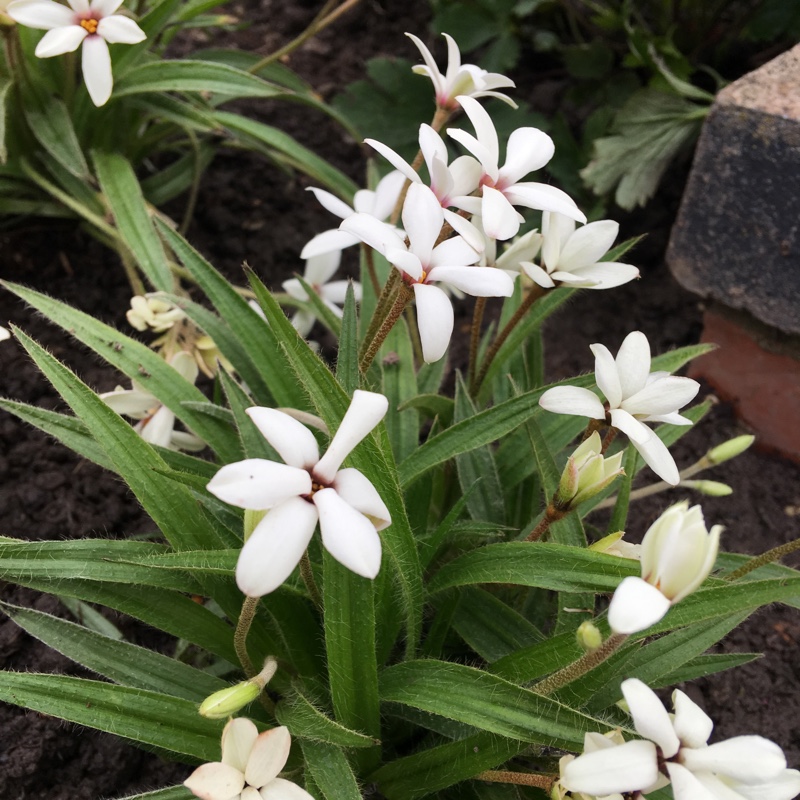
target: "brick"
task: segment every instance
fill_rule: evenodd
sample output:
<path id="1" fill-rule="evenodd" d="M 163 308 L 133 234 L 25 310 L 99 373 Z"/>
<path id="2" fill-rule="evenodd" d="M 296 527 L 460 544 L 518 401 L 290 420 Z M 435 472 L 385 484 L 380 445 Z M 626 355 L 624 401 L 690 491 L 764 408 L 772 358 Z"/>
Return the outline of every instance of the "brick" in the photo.
<path id="1" fill-rule="evenodd" d="M 795 460 L 800 461 L 800 390 L 800 347 L 794 337 L 776 337 L 761 326 L 752 324 L 743 314 L 732 314 L 722 309 L 716 308 L 705 311 L 702 341 L 718 344 L 718 349 L 694 361 L 689 372 L 691 377 L 705 379 L 721 398 L 731 403 L 738 417 L 756 432 L 758 444 Z"/>
<path id="2" fill-rule="evenodd" d="M 674 276 L 686 289 L 734 308 L 745 310 L 760 320 L 787 333 L 800 334 L 800 45 L 721 91 L 705 123 L 677 220 L 672 230 L 667 259 Z"/>

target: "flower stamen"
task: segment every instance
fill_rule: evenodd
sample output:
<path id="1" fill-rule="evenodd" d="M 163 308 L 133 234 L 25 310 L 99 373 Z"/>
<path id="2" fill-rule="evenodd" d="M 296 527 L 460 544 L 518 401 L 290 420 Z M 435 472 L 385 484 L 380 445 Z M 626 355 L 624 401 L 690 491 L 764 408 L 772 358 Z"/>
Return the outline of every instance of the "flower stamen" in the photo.
<path id="1" fill-rule="evenodd" d="M 96 34 L 99 22 L 99 20 L 94 18 L 90 18 L 88 19 L 84 19 L 80 21 L 79 25 L 87 31 L 91 35 Z"/>

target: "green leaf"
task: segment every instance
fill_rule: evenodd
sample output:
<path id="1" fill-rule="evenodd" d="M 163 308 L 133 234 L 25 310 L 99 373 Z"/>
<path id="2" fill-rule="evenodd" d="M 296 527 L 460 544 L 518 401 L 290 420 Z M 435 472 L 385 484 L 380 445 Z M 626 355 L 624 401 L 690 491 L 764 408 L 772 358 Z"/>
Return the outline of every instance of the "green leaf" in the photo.
<path id="1" fill-rule="evenodd" d="M 63 101 L 59 97 L 45 96 L 27 86 L 26 99 L 22 106 L 26 120 L 35 137 L 46 151 L 65 169 L 75 177 L 85 179 L 89 177 L 89 168 L 79 143 L 69 111 Z M 5 85 L 3 96 L 9 85 Z"/>
<path id="2" fill-rule="evenodd" d="M 148 745 L 203 761 L 213 761 L 219 758 L 219 740 L 223 722 L 205 719 L 198 714 L 196 703 L 164 694 L 61 675 L 6 672 L 0 685 L 0 700 Z"/>
<path id="3" fill-rule="evenodd" d="M 762 653 L 721 653 L 719 654 L 708 654 L 696 657 L 678 668 L 673 672 L 663 676 L 650 686 L 653 688 L 658 688 L 671 686 L 705 677 L 723 671 L 739 667 L 764 657 Z"/>
<path id="4" fill-rule="evenodd" d="M 348 393 L 352 393 L 359 385 L 358 348 L 358 320 L 354 290 L 352 281 L 347 288 L 344 306 L 336 368 L 336 377 L 339 382 Z"/>
<path id="5" fill-rule="evenodd" d="M 307 302 L 316 318 L 324 324 L 338 339 L 341 334 L 341 320 L 322 299 L 320 295 L 300 274 L 296 276 L 307 296 Z"/>
<path id="6" fill-rule="evenodd" d="M 410 454 L 418 447 L 419 437 L 419 421 L 417 412 L 413 409 L 397 410 L 404 402 L 416 396 L 417 388 L 413 349 L 405 319 L 399 319 L 384 343 L 383 351 L 384 355 L 380 365 L 382 380 L 382 393 L 388 398 L 390 411 L 387 415 L 385 422 L 395 458 L 398 462 Z"/>
<path id="7" fill-rule="evenodd" d="M 608 527 L 608 533 L 614 533 L 625 530 L 628 513 L 632 483 L 633 479 L 637 473 L 638 467 L 643 461 L 632 444 L 628 444 L 623 464 L 624 474 L 616 483 L 618 491 L 617 497 Z"/>
<path id="8" fill-rule="evenodd" d="M 0 603 L 0 608 L 17 624 L 30 634 L 67 657 L 89 669 L 121 685 L 159 692 L 198 703 L 213 692 L 225 688 L 228 684 L 216 677 L 161 654 L 129 643 L 108 638 L 71 622 L 31 609 Z"/>
<path id="9" fill-rule="evenodd" d="M 266 98 L 287 94 L 287 90 L 249 73 L 224 64 L 191 60 L 161 60 L 156 62 L 143 64 L 128 71 L 114 86 L 114 98 L 135 94 L 167 92 L 192 92 L 218 94 L 230 98 L 259 97 Z"/>
<path id="10" fill-rule="evenodd" d="M 8 101 L 9 91 L 13 85 L 12 81 L 8 79 L 0 80 L 0 163 L 5 164 L 7 160 L 7 145 L 6 141 L 7 125 L 7 117 L 9 112 Z"/>
<path id="11" fill-rule="evenodd" d="M 169 291 L 173 289 L 173 278 L 162 247 L 155 232 L 138 180 L 129 162 L 119 154 L 94 151 L 93 156 L 96 173 L 102 189 L 107 199 L 121 237 L 134 256 L 138 264 L 152 285 L 158 290 Z"/>
<path id="12" fill-rule="evenodd" d="M 361 800 L 362 796 L 359 790 L 357 782 L 352 770 L 340 748 L 333 745 L 304 739 L 300 742 L 306 766 L 315 784 L 327 800 Z"/>
<path id="13" fill-rule="evenodd" d="M 181 785 L 135 795 L 119 799 L 121 800 L 191 800 L 196 796 L 185 787 Z"/>

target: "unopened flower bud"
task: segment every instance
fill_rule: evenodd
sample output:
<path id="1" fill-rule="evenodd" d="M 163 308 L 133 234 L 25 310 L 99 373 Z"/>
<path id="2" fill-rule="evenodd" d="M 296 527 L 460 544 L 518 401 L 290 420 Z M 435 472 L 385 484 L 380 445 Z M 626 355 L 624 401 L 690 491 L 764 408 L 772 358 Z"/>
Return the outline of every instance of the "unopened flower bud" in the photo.
<path id="1" fill-rule="evenodd" d="M 569 458 L 561 477 L 555 500 L 557 507 L 564 509 L 570 509 L 593 497 L 608 486 L 617 476 L 623 473 L 621 466 L 622 452 L 606 459 L 601 453 L 602 445 L 599 433 L 595 432 L 583 442 Z"/>
<path id="2" fill-rule="evenodd" d="M 681 483 L 681 487 L 689 488 L 708 496 L 717 497 L 723 497 L 733 494 L 733 489 L 728 485 L 720 482 L 708 480 L 688 480 Z"/>
<path id="3" fill-rule="evenodd" d="M 595 542 L 589 546 L 590 550 L 633 560 L 640 560 L 641 554 L 641 545 L 631 543 L 624 541 L 625 531 L 619 531 L 610 534 Z"/>
<path id="4" fill-rule="evenodd" d="M 587 620 L 580 625 L 576 632 L 577 642 L 582 649 L 587 652 L 592 652 L 598 649 L 602 645 L 603 639 L 602 633 L 592 622 Z"/>
<path id="5" fill-rule="evenodd" d="M 253 678 L 218 691 L 207 697 L 199 707 L 199 715 L 212 719 L 224 719 L 235 714 L 258 697 L 277 669 L 277 661 L 271 656 L 266 659 L 261 673 Z"/>
<path id="6" fill-rule="evenodd" d="M 717 465 L 740 455 L 748 449 L 756 439 L 753 435 L 741 435 L 719 445 L 708 451 L 706 457 L 713 465 Z"/>

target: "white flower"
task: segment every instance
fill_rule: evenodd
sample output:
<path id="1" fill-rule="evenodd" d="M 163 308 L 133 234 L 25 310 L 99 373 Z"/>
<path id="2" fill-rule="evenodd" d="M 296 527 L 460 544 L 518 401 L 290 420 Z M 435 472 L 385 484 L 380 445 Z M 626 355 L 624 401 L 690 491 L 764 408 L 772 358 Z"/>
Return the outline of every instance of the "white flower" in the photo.
<path id="1" fill-rule="evenodd" d="M 481 166 L 472 156 L 461 156 L 448 165 L 448 154 L 446 145 L 437 132 L 429 125 L 421 124 L 419 138 L 420 149 L 428 170 L 431 189 L 443 208 L 445 221 L 474 249 L 480 252 L 484 249 L 485 244 L 482 232 L 462 216 L 449 210 L 452 198 L 470 194 L 477 189 L 481 176 Z M 365 142 L 375 149 L 412 183 L 423 183 L 419 173 L 395 151 L 376 140 L 366 138 Z"/>
<path id="2" fill-rule="evenodd" d="M 323 544 L 335 559 L 360 576 L 373 579 L 379 571 L 381 559 L 381 542 L 377 532 L 391 525 L 390 514 L 371 482 L 357 469 L 339 467 L 354 448 L 383 419 L 389 403 L 383 395 L 357 390 L 345 415 L 324 456 L 320 458 L 317 443 L 311 431 L 294 418 L 276 409 L 254 407 L 247 410 L 248 415 L 285 463 L 259 459 L 249 459 L 224 466 L 207 485 L 208 490 L 220 499 L 240 508 L 267 512 L 244 544 L 236 567 L 236 581 L 243 593 L 252 598 L 273 592 L 286 580 L 302 557 L 319 521 Z"/>
<path id="3" fill-rule="evenodd" d="M 415 73 L 424 75 L 430 78 L 434 86 L 436 103 L 438 108 L 453 110 L 457 107 L 457 96 L 462 95 L 473 97 L 489 96 L 499 99 L 516 108 L 516 103 L 506 95 L 495 90 L 501 88 L 515 87 L 515 83 L 510 79 L 498 73 L 490 73 L 473 64 L 461 64 L 461 56 L 458 46 L 452 37 L 444 33 L 448 49 L 448 63 L 444 76 L 439 70 L 431 53 L 418 37 L 409 33 L 405 33 L 418 48 L 426 65 L 419 65 L 412 68 Z"/>
<path id="4" fill-rule="evenodd" d="M 691 425 L 691 421 L 676 412 L 695 397 L 700 387 L 699 383 L 689 378 L 671 376 L 665 372 L 650 373 L 650 349 L 648 340 L 642 332 L 634 331 L 625 338 L 615 359 L 604 345 L 595 343 L 590 347 L 595 356 L 595 374 L 597 385 L 608 400 L 608 413 L 599 398 L 588 389 L 567 386 L 548 389 L 540 399 L 540 405 L 548 411 L 588 417 L 600 420 L 609 419 L 612 426 L 624 432 L 654 472 L 666 482 L 676 486 L 680 479 L 676 465 L 666 446 L 644 422 L 661 422 L 676 425 Z"/>
<path id="5" fill-rule="evenodd" d="M 451 204 L 468 212 L 481 214 L 484 229 L 489 236 L 503 241 L 517 235 L 522 218 L 513 206 L 518 205 L 538 210 L 558 212 L 585 223 L 586 217 L 566 193 L 548 184 L 520 181 L 529 173 L 545 166 L 553 156 L 555 147 L 551 137 L 539 129 L 528 127 L 516 129 L 508 139 L 506 158 L 503 168 L 499 168 L 499 143 L 497 133 L 490 117 L 477 101 L 469 97 L 458 97 L 459 101 L 475 128 L 476 136 L 458 129 L 447 129 L 448 135 L 463 145 L 482 165 L 483 173 L 480 179 L 482 197 L 452 197 Z"/>
<path id="6" fill-rule="evenodd" d="M 158 333 L 162 333 L 173 327 L 175 323 L 185 319 L 186 315 L 184 311 L 165 299 L 158 293 L 149 293 L 142 296 L 137 295 L 131 298 L 130 304 L 131 308 L 126 312 L 126 317 L 130 325 L 139 331 L 151 330 Z"/>
<path id="7" fill-rule="evenodd" d="M 576 230 L 575 221 L 569 217 L 555 212 L 544 211 L 542 219 L 542 233 L 543 237 L 542 256 L 543 268 L 528 262 L 522 265 L 525 272 L 534 282 L 545 288 L 552 288 L 559 282 L 570 286 L 594 289 L 607 289 L 622 285 L 639 276 L 639 270 L 631 265 L 615 262 L 603 262 L 599 260 L 610 249 L 618 234 L 619 224 L 611 220 L 594 221 Z"/>
<path id="8" fill-rule="evenodd" d="M 621 464 L 624 453 L 620 452 L 607 458 L 601 454 L 602 444 L 599 433 L 595 432 L 583 442 L 568 459 L 560 480 L 556 498 L 557 506 L 567 509 L 574 507 L 596 495 L 611 483 L 615 478 L 624 473 Z"/>
<path id="9" fill-rule="evenodd" d="M 344 304 L 349 280 L 329 281 L 338 268 L 341 260 L 341 250 L 335 250 L 311 257 L 306 262 L 303 278 L 315 291 L 336 316 L 341 318 L 343 313 L 339 306 Z M 310 311 L 300 309 L 295 312 L 291 320 L 294 327 L 304 338 L 308 336 L 317 317 Z M 307 293 L 298 279 L 294 278 L 283 282 L 282 286 L 289 295 L 298 300 L 305 301 L 309 299 Z M 354 293 L 356 301 L 361 300 L 361 284 L 353 283 Z"/>
<path id="10" fill-rule="evenodd" d="M 689 508 L 688 502 L 684 501 L 670 507 L 653 523 L 644 536 L 641 547 L 642 577 L 627 577 L 618 586 L 611 601 L 608 612 L 609 624 L 615 633 L 630 634 L 644 630 L 659 621 L 671 606 L 696 590 L 709 575 L 715 564 L 722 526 L 716 525 L 707 531 L 700 505 Z"/>
<path id="11" fill-rule="evenodd" d="M 35 49 L 35 55 L 43 59 L 74 51 L 82 44 L 82 71 L 89 95 L 96 106 L 103 106 L 110 97 L 113 85 L 112 71 L 108 43 L 136 44 L 144 40 L 147 36 L 132 19 L 115 13 L 124 0 L 68 0 L 70 8 L 51 0 L 16 0 L 7 7 L 7 14 L 22 25 L 47 31 Z"/>
<path id="12" fill-rule="evenodd" d="M 357 191 L 354 197 L 353 208 L 329 192 L 313 187 L 309 189 L 325 209 L 342 219 L 346 219 L 356 213 L 368 214 L 383 223 L 392 213 L 405 183 L 405 176 L 396 170 L 389 173 L 379 181 L 374 191 L 365 189 Z M 340 229 L 330 229 L 314 236 L 302 249 L 300 257 L 307 260 L 313 257 L 334 251 L 340 251 L 359 242 L 358 238 Z M 387 229 L 393 230 L 393 226 L 386 224 Z"/>
<path id="13" fill-rule="evenodd" d="M 403 209 L 403 224 L 409 239 L 408 246 L 397 233 L 368 215 L 358 213 L 344 221 L 341 227 L 380 252 L 403 273 L 404 280 L 413 287 L 417 309 L 417 318 L 424 360 L 429 363 L 437 361 L 445 354 L 453 330 L 454 315 L 450 299 L 444 291 L 433 284 L 442 281 L 467 294 L 480 297 L 509 296 L 513 293 L 513 280 L 502 270 L 486 267 L 469 266 L 479 260 L 479 254 L 460 236 L 454 236 L 436 245 L 444 220 L 444 211 L 431 189 L 420 183 L 410 185 Z"/>
<path id="14" fill-rule="evenodd" d="M 313 800 L 312 796 L 296 784 L 278 777 L 288 758 L 291 746 L 291 739 L 288 729 L 283 726 L 270 729 L 259 734 L 255 724 L 245 718 L 236 718 L 229 721 L 222 733 L 222 761 L 200 765 L 183 784 L 200 800 Z"/>
<path id="15" fill-rule="evenodd" d="M 606 553 L 612 555 L 622 558 L 639 561 L 641 560 L 641 545 L 627 542 L 624 539 L 625 534 L 622 530 L 608 535 L 590 545 L 588 549 L 598 552 Z"/>
<path id="16" fill-rule="evenodd" d="M 778 745 L 760 736 L 742 736 L 707 745 L 714 723 L 688 696 L 677 689 L 673 694 L 674 715 L 668 713 L 654 692 L 638 679 L 628 679 L 621 684 L 636 730 L 643 739 L 622 744 L 612 737 L 604 745 L 599 734 L 587 734 L 585 753 L 577 758 L 563 760 L 560 783 L 568 790 L 597 796 L 618 793 L 647 793 L 665 785 L 668 776 L 675 800 L 790 800 L 800 788 L 800 777 L 795 770 L 787 770 L 785 756 Z M 753 792 L 763 787 L 764 794 Z"/>
<path id="17" fill-rule="evenodd" d="M 192 433 L 174 430 L 176 420 L 174 413 L 137 382 L 132 380 L 132 388 L 127 390 L 119 386 L 113 391 L 100 394 L 99 397 L 110 407 L 119 414 L 141 421 L 133 428 L 144 440 L 152 444 L 175 450 L 201 451 L 205 446 L 205 442 Z M 198 367 L 194 358 L 188 352 L 182 351 L 174 355 L 168 363 L 184 378 L 193 384 L 196 380 L 198 375 Z"/>
<path id="18" fill-rule="evenodd" d="M 513 280 L 518 276 L 524 261 L 529 261 L 535 257 L 541 247 L 542 239 L 541 233 L 534 229 L 518 237 L 504 247 L 499 256 L 497 252 L 497 240 L 485 235 L 485 249 L 482 256 L 481 263 L 487 266 L 492 266 L 505 270 Z M 473 222 L 483 229 L 480 216 L 473 216 Z"/>

